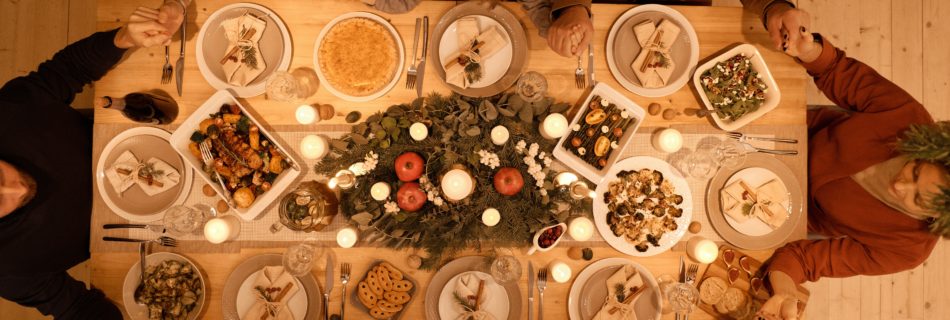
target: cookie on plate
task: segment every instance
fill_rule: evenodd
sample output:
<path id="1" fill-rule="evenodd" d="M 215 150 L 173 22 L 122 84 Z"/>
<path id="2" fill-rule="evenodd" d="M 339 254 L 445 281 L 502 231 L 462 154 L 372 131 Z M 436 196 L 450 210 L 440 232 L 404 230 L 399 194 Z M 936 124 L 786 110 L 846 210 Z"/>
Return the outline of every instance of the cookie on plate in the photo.
<path id="1" fill-rule="evenodd" d="M 413 286 L 412 282 L 408 280 L 401 280 L 397 281 L 393 281 L 393 291 L 403 292 L 407 292 L 411 290 Z"/>
<path id="2" fill-rule="evenodd" d="M 389 271 L 384 267 L 378 266 L 374 268 L 378 280 L 380 285 L 384 291 L 392 291 L 393 284 L 393 280 L 391 279 Z"/>
<path id="3" fill-rule="evenodd" d="M 714 305 L 720 302 L 726 290 L 729 286 L 725 280 L 721 278 L 712 276 L 705 279 L 700 286 L 699 290 L 700 294 L 700 299 L 702 302 L 710 305 Z"/>
<path id="4" fill-rule="evenodd" d="M 403 309 L 403 305 L 399 304 L 395 304 L 386 300 L 379 300 L 377 303 L 376 307 L 383 311 L 396 313 L 397 312 L 401 311 Z"/>
<path id="5" fill-rule="evenodd" d="M 411 297 L 407 292 L 391 291 L 389 292 L 385 292 L 383 296 L 386 300 L 395 304 L 402 305 L 407 303 L 411 298 Z"/>
<path id="6" fill-rule="evenodd" d="M 378 298 L 368 286 L 365 281 L 361 281 L 358 285 L 357 295 L 361 303 L 368 308 L 376 307 L 375 306 L 377 302 Z"/>
<path id="7" fill-rule="evenodd" d="M 741 307 L 745 305 L 748 299 L 746 294 L 741 290 L 737 288 L 729 288 L 724 293 L 721 300 L 715 305 L 715 309 L 719 312 L 724 314 L 728 314 L 737 311 Z"/>
<path id="8" fill-rule="evenodd" d="M 371 308 L 370 309 L 370 315 L 375 319 L 390 319 L 395 313 L 396 312 L 391 312 L 385 311 L 380 308 L 378 306 Z"/>

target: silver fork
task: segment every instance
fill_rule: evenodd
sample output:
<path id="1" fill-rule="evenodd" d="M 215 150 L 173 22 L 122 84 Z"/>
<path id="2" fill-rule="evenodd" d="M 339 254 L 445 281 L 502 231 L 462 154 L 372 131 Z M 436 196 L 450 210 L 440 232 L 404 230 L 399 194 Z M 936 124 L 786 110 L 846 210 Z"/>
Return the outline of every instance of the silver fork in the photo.
<path id="1" fill-rule="evenodd" d="M 409 65 L 407 72 L 406 89 L 413 89 L 415 85 L 416 81 L 417 73 L 416 64 L 418 57 L 416 52 L 418 47 L 419 34 L 422 22 L 421 18 L 416 18 L 413 46 L 413 61 Z"/>
<path id="2" fill-rule="evenodd" d="M 578 89 L 584 89 L 586 86 L 586 79 L 584 70 L 582 67 L 582 55 L 578 55 L 577 60 L 577 67 L 575 70 L 575 84 Z"/>
<path id="3" fill-rule="evenodd" d="M 156 239 L 147 240 L 139 239 L 135 239 L 116 237 L 110 237 L 106 236 L 101 238 L 105 241 L 130 242 L 138 243 L 149 242 L 153 242 L 163 246 L 170 247 L 177 247 L 178 244 L 176 239 L 166 236 L 162 236 Z"/>
<path id="4" fill-rule="evenodd" d="M 343 294 L 341 304 L 340 319 L 345 319 L 346 292 L 347 284 L 350 278 L 350 263 L 343 263 L 341 266 L 341 276 L 340 280 L 342 284 Z"/>
<path id="5" fill-rule="evenodd" d="M 687 268 L 686 279 L 686 283 L 690 285 L 694 285 L 694 282 L 696 279 L 698 271 L 698 265 L 694 264 L 689 264 L 691 265 Z M 684 313 L 683 320 L 688 320 L 689 314 L 690 313 Z"/>
<path id="6" fill-rule="evenodd" d="M 199 146 L 200 152 L 201 150 L 202 159 L 206 167 L 212 167 L 213 165 L 214 158 L 210 150 L 210 141 L 206 139 Z M 218 172 L 212 169 L 214 172 L 220 187 L 222 188 L 222 190 L 226 195 L 226 201 L 231 205 L 231 196 L 229 192 L 224 183 L 222 178 Z"/>
<path id="7" fill-rule="evenodd" d="M 170 82 L 173 72 L 173 68 L 170 63 L 169 52 L 169 46 L 165 46 L 165 63 L 162 70 L 161 80 L 161 84 L 166 84 Z"/>
<path id="8" fill-rule="evenodd" d="M 760 137 L 748 136 L 740 132 L 726 132 L 727 136 L 738 141 L 743 142 L 746 140 L 767 141 L 784 143 L 797 144 L 799 140 L 795 139 L 774 138 L 764 137 Z"/>
<path id="9" fill-rule="evenodd" d="M 539 293 L 538 319 L 539 320 L 543 320 L 543 301 L 544 291 L 546 287 L 546 283 L 548 275 L 548 271 L 547 268 L 541 268 L 538 272 L 538 279 L 537 286 Z"/>

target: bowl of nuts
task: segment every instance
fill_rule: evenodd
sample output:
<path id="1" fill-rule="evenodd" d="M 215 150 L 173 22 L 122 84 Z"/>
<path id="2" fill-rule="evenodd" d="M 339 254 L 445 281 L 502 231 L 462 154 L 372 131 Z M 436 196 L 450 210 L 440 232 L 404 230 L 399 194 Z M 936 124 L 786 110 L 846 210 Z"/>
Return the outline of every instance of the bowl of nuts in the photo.
<path id="1" fill-rule="evenodd" d="M 545 252 L 551 249 L 557 245 L 563 237 L 567 226 L 564 222 L 559 224 L 546 227 L 537 231 L 532 242 L 532 248 L 526 253 L 530 255 L 537 251 Z"/>
<path id="2" fill-rule="evenodd" d="M 610 167 L 620 159 L 622 151 L 633 138 L 636 131 L 640 126 L 646 114 L 644 109 L 604 83 L 598 83 L 593 89 L 582 105 L 571 123 L 571 131 L 562 137 L 552 153 L 554 157 L 595 184 L 599 184 L 604 178 Z"/>

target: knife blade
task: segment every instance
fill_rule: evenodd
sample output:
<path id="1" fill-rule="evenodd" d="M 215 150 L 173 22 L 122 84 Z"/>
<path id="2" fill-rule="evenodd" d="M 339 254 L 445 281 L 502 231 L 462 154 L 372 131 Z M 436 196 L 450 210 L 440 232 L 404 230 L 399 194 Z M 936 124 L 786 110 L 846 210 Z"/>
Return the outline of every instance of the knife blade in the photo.
<path id="1" fill-rule="evenodd" d="M 528 264 L 528 271 L 527 275 L 528 281 L 528 285 L 527 289 L 528 293 L 528 300 L 529 304 L 528 311 L 528 320 L 533 320 L 533 311 L 534 307 L 533 302 L 534 302 L 535 278 L 533 263 L 529 261 Z"/>
<path id="2" fill-rule="evenodd" d="M 680 260 L 679 282 L 680 283 L 686 283 L 686 271 L 685 262 L 683 256 L 682 257 L 681 255 Z M 680 320 L 681 316 L 679 312 L 677 312 L 675 316 L 675 320 Z"/>
<path id="3" fill-rule="evenodd" d="M 588 45 L 589 56 L 588 57 L 588 80 L 589 86 L 594 87 L 592 86 L 596 85 L 594 70 L 594 65 L 593 36 L 591 33 Z M 593 18 L 591 14 L 591 21 Z"/>
<path id="4" fill-rule="evenodd" d="M 183 18 L 181 26 L 181 35 L 180 54 L 178 59 L 176 63 L 175 73 L 176 79 L 176 86 L 179 97 L 182 95 L 183 74 L 184 70 L 184 62 L 185 50 L 186 34 L 187 14 L 187 10 L 183 10 Z"/>
<path id="5" fill-rule="evenodd" d="M 417 76 L 415 85 L 417 93 L 417 98 L 422 97 L 423 91 L 423 84 L 425 76 L 425 67 L 427 63 L 427 59 L 428 41 L 429 36 L 428 32 L 429 28 L 429 20 L 428 16 L 423 16 L 423 37 L 422 52 L 421 59 L 417 68 Z"/>
<path id="6" fill-rule="evenodd" d="M 131 228 L 146 229 L 158 233 L 165 233 L 166 229 L 163 225 L 147 224 L 104 224 L 102 229 L 112 229 L 127 228 Z"/>
<path id="7" fill-rule="evenodd" d="M 332 292 L 334 281 L 334 275 L 333 270 L 335 263 L 332 255 L 328 254 L 327 253 L 326 271 L 326 282 L 324 295 L 325 317 L 326 320 L 330 318 L 328 309 L 330 293 Z"/>

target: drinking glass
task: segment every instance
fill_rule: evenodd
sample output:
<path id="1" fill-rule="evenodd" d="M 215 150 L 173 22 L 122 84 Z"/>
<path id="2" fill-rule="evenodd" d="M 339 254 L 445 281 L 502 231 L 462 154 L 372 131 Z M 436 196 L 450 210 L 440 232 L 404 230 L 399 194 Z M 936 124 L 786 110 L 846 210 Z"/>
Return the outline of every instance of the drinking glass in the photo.
<path id="1" fill-rule="evenodd" d="M 696 150 L 687 155 L 683 160 L 686 173 L 690 176 L 702 180 L 708 179 L 714 174 L 718 166 L 716 162 L 716 157 L 714 148 L 710 145 L 702 145 L 697 146 Z"/>
<path id="2" fill-rule="evenodd" d="M 671 313 L 672 311 L 671 307 L 667 300 L 665 293 L 668 288 L 677 283 L 677 282 L 673 276 L 669 274 L 663 274 L 657 277 L 658 288 L 662 295 L 662 313 L 665 314 Z"/>
<path id="3" fill-rule="evenodd" d="M 500 284 L 505 284 L 514 282 L 519 280 L 522 274 L 522 266 L 519 260 L 515 257 L 511 255 L 503 255 L 495 258 L 490 265 L 490 272 L 493 278 Z"/>
<path id="4" fill-rule="evenodd" d="M 295 276 L 303 276 L 311 272 L 313 266 L 313 262 L 319 258 L 322 254 L 322 249 L 312 238 L 300 243 L 290 246 L 284 254 L 282 259 L 282 263 L 286 271 Z"/>
<path id="5" fill-rule="evenodd" d="M 196 205 L 194 208 L 182 205 L 175 205 L 166 210 L 163 220 L 163 224 L 166 230 L 171 234 L 175 236 L 182 236 L 190 234 L 197 234 L 207 220 L 210 215 L 210 207 L 202 205 Z"/>
<path id="6" fill-rule="evenodd" d="M 720 166 L 727 168 L 736 168 L 743 164 L 745 160 L 747 152 L 743 144 L 738 141 L 730 139 L 726 139 L 717 146 L 715 150 L 715 154 Z"/>
<path id="7" fill-rule="evenodd" d="M 696 306 L 699 300 L 699 291 L 692 285 L 685 283 L 673 283 L 667 287 L 664 291 L 668 304 L 673 312 L 678 313 L 683 313 L 688 314 L 692 312 Z"/>
<path id="8" fill-rule="evenodd" d="M 283 101 L 287 102 L 296 100 L 297 98 L 298 88 L 300 85 L 298 81 L 291 73 L 283 71 L 275 71 L 267 80 L 265 85 L 266 97 L 268 100 Z"/>

